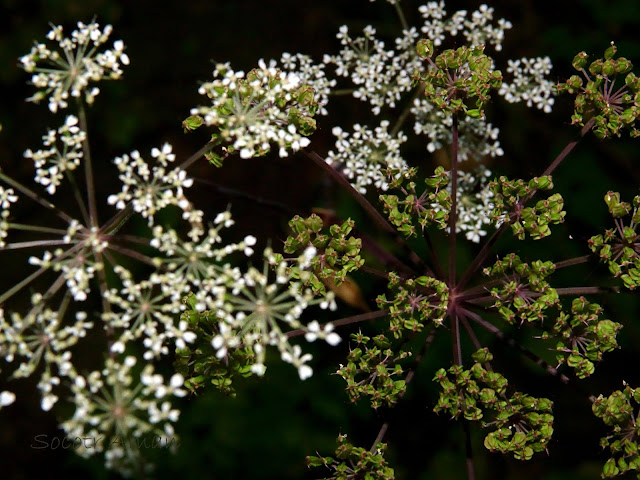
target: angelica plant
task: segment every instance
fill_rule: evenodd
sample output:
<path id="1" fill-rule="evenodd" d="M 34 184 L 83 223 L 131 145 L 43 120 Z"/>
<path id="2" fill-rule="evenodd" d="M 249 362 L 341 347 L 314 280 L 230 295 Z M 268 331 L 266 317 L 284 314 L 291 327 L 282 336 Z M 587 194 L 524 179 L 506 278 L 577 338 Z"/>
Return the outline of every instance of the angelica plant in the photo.
<path id="1" fill-rule="evenodd" d="M 179 162 L 169 142 L 151 149 L 150 157 L 136 150 L 111 159 L 91 150 L 86 108 L 96 103 L 99 81 L 119 79 L 130 61 L 122 40 L 116 40 L 110 50 L 105 48 L 114 28 L 80 22 L 68 37 L 61 26 L 55 24 L 47 35 L 48 43 L 37 43 L 20 61 L 36 91 L 28 100 L 37 103 L 47 98 L 51 113 L 71 111 L 60 126 L 48 129 L 40 149 L 25 149 L 24 158 L 34 164 L 34 187 L 25 184 L 0 170 L 0 252 L 27 252 L 24 279 L 0 293 L 0 350 L 12 379 L 36 377 L 43 410 L 58 412 L 61 430 L 70 438 L 90 437 L 104 441 L 77 452 L 83 456 L 103 455 L 106 466 L 128 476 L 146 474 L 149 467 L 143 445 L 153 436 L 174 447 L 178 440 L 173 425 L 181 415 L 173 397 L 185 396 L 183 375 L 154 370 L 162 359 L 196 341 L 197 334 L 188 321 L 178 319 L 187 306 L 183 301 L 192 289 L 209 289 L 196 306 L 199 312 L 219 302 L 229 302 L 228 315 L 240 317 L 246 310 L 245 304 L 232 303 L 236 290 L 264 283 L 252 271 L 242 272 L 224 262 L 233 255 L 252 256 L 256 239 L 252 234 L 234 242 L 224 242 L 220 233 L 235 223 L 227 209 L 208 220 L 186 195 L 193 182 L 186 169 L 214 147 L 208 146 Z M 290 74 L 279 83 L 279 73 L 262 64 L 248 76 L 251 82 L 263 79 L 263 102 L 275 104 L 269 112 L 259 106 L 253 113 L 279 123 L 281 130 L 265 132 L 265 139 L 279 142 L 280 154 L 306 146 L 305 139 L 290 131 L 313 124 L 299 102 L 308 101 L 309 91 L 297 87 L 298 79 Z M 96 186 L 103 164 L 112 163 L 122 188 L 100 200 Z M 302 299 L 314 303 L 306 291 L 289 286 L 286 311 L 276 311 L 278 318 L 292 321 L 300 315 Z M 42 223 L 21 223 L 14 213 L 17 202 L 30 201 L 53 218 Z M 208 115 L 207 124 L 220 126 L 221 141 L 237 140 L 234 147 L 227 145 L 227 153 L 251 147 L 237 143 L 249 137 L 239 127 L 222 124 Z M 296 345 L 282 352 L 300 371 L 300 376 L 309 376 L 306 358 Z M 142 217 L 149 228 L 144 232 L 127 231 L 127 224 L 136 216 Z M 89 360 L 75 356 L 83 344 L 102 345 Z M 334 344 L 340 339 L 326 328 L 316 328 L 316 334 Z M 0 406 L 5 407 L 17 400 L 14 392 L 2 390 Z M 170 208 L 178 212 L 178 221 L 169 224 L 158 218 Z M 243 107 L 234 92 L 220 108 Z M 259 338 L 254 350 L 272 340 L 268 336 Z M 25 310 L 17 300 L 26 295 L 28 306 Z M 294 91 L 296 106 L 287 106 Z M 263 139 L 255 147 L 264 152 Z M 219 297 L 206 303 L 214 291 Z M 64 199 L 68 191 L 73 202 Z"/>
<path id="2" fill-rule="evenodd" d="M 554 191 L 553 174 L 579 142 L 573 140 L 536 178 L 516 179 L 495 175 L 480 163 L 483 158 L 504 155 L 497 128 L 488 122 L 488 106 L 498 96 L 550 113 L 556 94 L 576 94 L 573 123 L 581 125 L 580 139 L 592 131 L 598 137 L 619 136 L 627 126 L 634 136 L 636 82 L 627 59 L 614 59 L 615 46 L 606 51 L 603 59 L 593 61 L 587 74 L 585 55 L 579 54 L 573 64 L 588 80 L 587 86 L 576 76 L 556 86 L 547 77 L 552 67 L 548 58 L 509 59 L 504 75 L 490 52 L 499 50 L 511 22 L 493 19 L 493 9 L 484 5 L 474 12 L 458 11 L 448 18 L 442 2 L 431 2 L 419 9 L 425 22 L 421 29 L 426 38 L 419 39 L 418 29 L 408 25 L 399 2 L 392 2 L 404 29 L 390 50 L 369 25 L 358 38 L 344 25 L 336 35 L 343 49 L 337 54 L 324 56 L 321 66 L 334 69 L 338 88 L 370 106 L 375 122 L 372 128 L 356 123 L 351 133 L 341 126 L 331 129 L 337 144 L 324 158 L 309 145 L 303 153 L 355 199 L 378 228 L 399 247 L 381 247 L 368 231 L 359 233 L 365 254 L 350 270 L 388 279 L 387 289 L 377 297 L 378 310 L 331 321 L 331 329 L 360 322 L 362 330 L 351 334 L 349 353 L 336 372 L 345 380 L 347 395 L 353 403 L 367 398 L 372 408 L 392 408 L 400 404 L 433 340 L 448 334 L 452 346 L 451 365 L 433 373 L 442 390 L 434 409 L 462 421 L 466 436 L 468 477 L 475 478 L 470 431 L 472 421 L 483 427 L 485 448 L 525 461 L 548 450 L 554 430 L 553 401 L 526 393 L 494 369 L 494 358 L 475 331 L 481 329 L 507 340 L 509 330 L 533 328 L 533 337 L 555 345 L 557 367 L 511 339 L 511 344 L 565 384 L 591 376 L 606 353 L 616 349 L 621 323 L 602 318 L 602 308 L 585 297 L 608 291 L 599 287 L 553 287 L 553 274 L 559 269 L 587 262 L 589 255 L 560 261 L 532 258 L 505 251 L 493 265 L 490 256 L 499 238 L 509 232 L 520 242 L 543 241 L 567 218 L 563 195 Z M 345 280 L 341 267 L 350 262 L 350 254 L 337 217 L 327 236 L 320 236 L 321 220 L 310 217 L 306 222 L 291 220 L 293 235 L 285 243 L 285 254 L 308 247 L 315 250 L 306 277 L 325 279 L 315 283 L 317 294 L 336 288 Z M 616 192 L 608 192 L 606 200 L 613 217 L 633 216 L 629 226 L 618 220 L 616 229 L 592 238 L 588 245 L 631 290 L 636 287 L 638 251 L 635 230 L 637 204 L 623 203 Z M 328 469 L 330 478 L 394 478 L 381 455 L 386 445 L 381 443 L 392 424 L 386 420 L 369 450 L 349 444 L 341 433 L 336 457 L 309 456 L 308 465 Z M 427 152 L 446 151 L 447 165 L 419 180 L 418 172 L 427 168 L 424 161 L 404 158 L 401 149 L 408 137 L 401 130 L 409 118 L 415 119 L 414 133 L 424 135 Z M 468 266 L 458 270 L 458 234 L 464 232 L 466 239 L 476 243 L 487 237 Z M 226 336 L 230 322 L 221 319 L 217 342 L 228 355 L 230 346 L 243 347 L 248 343 Z M 431 235 L 443 232 L 448 246 L 446 263 L 435 253 Z M 606 463 L 606 477 L 635 467 L 623 457 Z M 408 240 L 423 237 L 429 254 L 424 257 Z M 446 49 L 446 35 L 464 37 L 464 45 Z M 611 92 L 617 75 L 628 75 L 617 93 Z M 378 206 L 364 195 L 375 189 L 380 193 Z M 463 351 L 464 333 L 476 352 Z M 464 161 L 476 163 L 471 171 L 460 169 Z M 345 253 L 336 252 L 334 246 L 342 244 Z M 335 101 L 329 92 L 327 109 Z M 353 86 L 340 85 L 346 78 Z M 465 369 L 470 358 L 476 363 Z M 615 442 L 612 453 L 620 450 Z"/>
<path id="3" fill-rule="evenodd" d="M 186 394 L 241 396 L 247 377 L 268 381 L 278 356 L 301 382 L 323 382 L 317 374 L 318 352 L 333 346 L 342 357 L 332 368 L 349 401 L 368 404 L 376 413 L 378 432 L 366 446 L 349 443 L 363 434 L 339 431 L 334 457 L 318 451 L 306 458 L 314 473 L 326 479 L 395 478 L 392 433 L 408 396 L 418 375 L 432 379 L 438 394 L 419 398 L 431 411 L 462 423 L 468 479 L 476 479 L 477 446 L 524 461 L 554 453 L 554 431 L 567 419 L 554 413 L 555 391 L 535 394 L 524 379 L 502 370 L 500 341 L 567 386 L 576 388 L 611 432 L 600 442 L 611 457 L 602 461 L 605 478 L 638 469 L 637 390 L 625 383 L 621 391 L 585 394 L 579 380 L 593 377 L 610 352 L 620 347 L 623 319 L 600 299 L 606 293 L 633 290 L 640 284 L 639 197 L 630 200 L 607 188 L 601 192 L 611 217 L 611 227 L 583 242 L 583 256 L 568 258 L 549 241 L 571 214 L 569 203 L 554 186 L 553 174 L 568 164 L 581 139 L 591 134 L 604 141 L 636 131 L 639 84 L 628 59 L 617 58 L 614 44 L 598 60 L 580 52 L 571 63 L 578 73 L 560 84 L 552 81 L 549 57 L 503 59 L 499 54 L 512 26 L 487 6 L 447 13 L 443 0 L 418 7 L 419 25 L 409 25 L 402 1 L 386 0 L 400 25 L 395 38 L 369 24 L 359 33 L 345 24 L 337 30 L 335 51 L 316 59 L 303 53 L 283 53 L 279 60 L 259 60 L 252 71 L 235 70 L 231 62 L 214 64 L 212 77 L 197 88 L 202 100 L 185 111 L 181 127 L 188 142 L 205 132 L 207 143 L 185 160 L 163 139 L 151 149 L 115 153 L 113 172 L 123 187 L 99 200 L 95 165 L 111 158 L 91 149 L 86 107 L 99 105 L 97 82 L 120 78 L 130 61 L 122 40 L 105 50 L 113 28 L 81 23 L 69 37 L 56 25 L 46 37 L 58 46 L 37 43 L 20 61 L 37 90 L 30 102 L 48 101 L 50 113 L 72 112 L 43 136 L 43 147 L 27 149 L 23 157 L 33 162 L 34 188 L 0 171 L 0 253 L 40 249 L 27 258 L 28 276 L 0 295 L 0 349 L 12 379 L 35 376 L 43 410 L 53 410 L 66 436 L 105 438 L 104 443 L 77 451 L 82 456 L 102 455 L 106 466 L 124 475 L 149 475 L 144 439 L 156 435 L 173 447 L 180 431 L 180 408 L 190 408 Z M 335 209 L 275 204 L 248 192 L 232 191 L 239 197 L 296 215 L 288 221 L 288 232 L 280 239 L 257 238 L 258 234 L 227 242 L 236 220 L 225 204 L 211 216 L 190 200 L 200 174 L 237 162 L 270 162 L 275 156 L 309 164 L 352 199 L 358 215 Z M 513 178 L 507 167 L 488 167 L 486 161 L 515 154 L 503 147 L 491 105 L 502 100 L 550 113 L 559 95 L 571 95 L 574 107 L 566 122 L 580 127 L 578 136 L 530 178 Z M 557 273 L 591 261 L 602 264 L 621 285 L 559 285 Z M 26 199 L 47 211 L 60 225 L 19 223 L 15 206 Z M 351 96 L 367 115 L 354 123 L 330 123 L 333 105 Z M 450 344 L 450 357 L 428 372 L 435 342 Z M 86 364 L 77 359 L 82 346 L 100 344 Z M 8 389 L 0 392 L 0 407 L 9 407 L 17 397 Z M 73 212 L 61 198 L 67 191 L 75 203 Z M 18 299 L 27 294 L 29 308 L 20 308 Z M 34 234 L 34 239 L 11 238 L 17 234 Z M 535 243 L 546 245 L 544 254 L 536 253 Z M 315 139 L 325 134 L 332 146 Z M 210 164 L 192 168 L 202 158 Z M 515 243 L 498 243 L 510 235 Z"/>

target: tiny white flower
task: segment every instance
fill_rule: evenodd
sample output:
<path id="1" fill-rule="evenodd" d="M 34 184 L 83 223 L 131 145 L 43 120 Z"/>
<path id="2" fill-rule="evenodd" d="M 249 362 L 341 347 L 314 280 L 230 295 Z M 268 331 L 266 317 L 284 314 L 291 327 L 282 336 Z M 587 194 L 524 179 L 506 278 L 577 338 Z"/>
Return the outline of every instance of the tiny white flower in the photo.
<path id="1" fill-rule="evenodd" d="M 259 376 L 263 376 L 264 375 L 266 371 L 266 367 L 265 365 L 260 363 L 256 363 L 251 366 L 251 372 Z"/>
<path id="2" fill-rule="evenodd" d="M 7 391 L 4 391 L 0 392 L 0 408 L 3 407 L 11 405 L 15 401 L 16 397 L 16 396 L 13 392 Z"/>
<path id="3" fill-rule="evenodd" d="M 307 365 L 301 365 L 298 369 L 299 375 L 301 380 L 304 380 L 311 377 L 313 373 L 313 372 L 312 368 Z"/>

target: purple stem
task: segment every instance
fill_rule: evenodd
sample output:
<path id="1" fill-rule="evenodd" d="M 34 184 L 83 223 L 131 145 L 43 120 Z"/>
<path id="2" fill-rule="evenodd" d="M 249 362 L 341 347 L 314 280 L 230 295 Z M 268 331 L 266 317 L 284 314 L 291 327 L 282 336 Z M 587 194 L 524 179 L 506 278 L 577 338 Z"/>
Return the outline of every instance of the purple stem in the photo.
<path id="1" fill-rule="evenodd" d="M 367 321 L 382 317 L 388 314 L 389 310 L 387 308 L 383 310 L 369 312 L 353 316 L 347 317 L 335 321 L 327 322 L 336 327 L 345 325 Z M 288 338 L 304 335 L 307 331 L 303 329 L 298 329 L 286 333 L 285 336 Z"/>
<path id="2" fill-rule="evenodd" d="M 396 232 L 392 225 L 381 215 L 365 197 L 352 186 L 348 179 L 330 165 L 326 163 L 324 159 L 314 151 L 304 149 L 302 152 L 318 166 L 327 173 L 357 201 L 371 218 L 385 231 L 395 234 Z"/>
<path id="3" fill-rule="evenodd" d="M 591 258 L 591 255 L 584 255 L 586 256 L 577 257 L 559 262 L 555 264 L 556 266 L 556 270 L 558 269 L 580 264 L 588 262 Z"/>
<path id="4" fill-rule="evenodd" d="M 493 333 L 501 340 L 505 342 L 510 346 L 518 350 L 528 358 L 551 374 L 565 384 L 569 383 L 570 379 L 549 364 L 534 353 L 527 349 L 511 338 L 507 336 L 497 327 L 486 321 L 475 313 L 465 309 L 465 315 L 472 320 L 487 330 Z"/>
<path id="5" fill-rule="evenodd" d="M 453 115 L 452 136 L 452 151 L 451 170 L 450 175 L 451 179 L 452 205 L 449 217 L 449 288 L 454 289 L 456 274 L 455 270 L 456 264 L 456 236 L 457 214 L 457 196 L 458 146 L 458 116 L 456 111 Z"/>
<path id="6" fill-rule="evenodd" d="M 463 288 L 471 278 L 473 274 L 484 261 L 490 252 L 492 247 L 503 233 L 505 232 L 509 225 L 505 222 L 490 238 L 483 247 L 465 272 L 457 288 Z M 577 146 L 580 141 L 591 129 L 596 120 L 592 118 L 584 125 L 580 132 L 580 137 L 573 141 L 569 142 L 561 152 L 543 173 L 542 176 L 551 175 L 572 150 Z M 524 204 L 531 199 L 536 192 L 535 188 L 531 193 L 524 198 L 522 204 Z"/>
<path id="7" fill-rule="evenodd" d="M 370 217 L 385 231 L 393 235 L 398 243 L 403 247 L 409 256 L 410 260 L 417 266 L 424 267 L 424 263 L 420 258 L 397 233 L 395 229 L 377 210 L 366 198 L 351 185 L 347 178 L 330 165 L 325 162 L 323 158 L 314 151 L 305 149 L 301 152 L 324 171 L 352 196 L 361 206 Z M 428 269 L 427 273 L 432 274 Z"/>
<path id="8" fill-rule="evenodd" d="M 432 328 L 427 337 L 420 352 L 416 357 L 410 370 L 409 370 L 405 379 L 405 387 L 411 383 L 415 376 L 416 369 L 421 362 L 427 350 L 432 343 L 437 332 L 437 328 Z M 370 452 L 374 452 L 377 446 L 383 439 L 386 434 L 389 427 L 390 421 L 386 420 L 382 426 L 375 440 L 370 449 Z M 404 392 L 398 395 L 398 401 L 404 396 Z"/>

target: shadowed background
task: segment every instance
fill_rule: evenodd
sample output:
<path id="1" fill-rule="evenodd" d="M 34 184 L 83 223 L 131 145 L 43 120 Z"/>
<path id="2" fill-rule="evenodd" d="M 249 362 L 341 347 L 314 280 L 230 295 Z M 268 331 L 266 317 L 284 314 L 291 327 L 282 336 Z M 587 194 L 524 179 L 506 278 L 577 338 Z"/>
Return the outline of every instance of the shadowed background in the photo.
<path id="1" fill-rule="evenodd" d="M 180 124 L 191 108 L 206 101 L 197 92 L 198 83 L 209 80 L 214 62 L 231 62 L 234 69 L 250 70 L 260 58 L 279 58 L 282 52 L 311 54 L 318 62 L 324 53 L 337 53 L 340 46 L 334 35 L 345 22 L 355 37 L 370 22 L 390 47 L 400 27 L 392 7 L 382 1 L 348 0 L 293 2 L 278 0 L 128 2 L 103 0 L 28 1 L 0 0 L 0 86 L 3 98 L 0 107 L 0 168 L 26 183 L 33 175 L 33 164 L 21 157 L 24 149 L 38 147 L 46 128 L 60 125 L 63 115 L 51 118 L 45 104 L 37 106 L 23 101 L 34 92 L 16 61 L 49 31 L 48 23 L 62 24 L 68 34 L 79 20 L 114 25 L 113 40 L 123 39 L 131 62 L 120 81 L 101 83 L 101 92 L 89 113 L 90 137 L 101 199 L 118 189 L 112 158 L 137 149 L 147 157 L 151 148 L 169 141 L 179 160 L 188 157 L 207 140 L 203 133 L 184 135 Z M 348 341 L 336 349 L 311 347 L 315 376 L 301 384 L 294 369 L 271 357 L 266 378 L 240 384 L 237 399 L 227 399 L 213 390 L 181 401 L 182 414 L 176 428 L 183 442 L 176 457 L 152 450 L 159 463 L 157 478 L 232 479 L 292 479 L 322 477 L 323 470 L 308 472 L 303 462 L 306 454 L 333 454 L 337 433 L 347 433 L 354 444 L 370 446 L 386 412 L 371 412 L 365 400 L 351 406 L 343 390 L 344 382 L 333 374 L 348 350 Z M 613 39 L 623 56 L 640 63 L 640 4 L 635 0 L 579 0 L 560 7 L 557 1 L 493 1 L 496 16 L 513 22 L 496 62 L 505 69 L 505 59 L 549 55 L 554 66 L 551 78 L 561 80 L 571 74 L 570 61 L 580 49 L 599 56 Z M 480 338 L 498 354 L 497 367 L 523 391 L 554 399 L 556 420 L 550 456 L 541 455 L 526 464 L 485 451 L 480 427 L 473 427 L 478 478 L 596 479 L 605 460 L 597 444 L 604 431 L 584 395 L 574 393 L 486 335 Z M 503 251 L 527 252 L 527 258 L 557 259 L 587 253 L 585 240 L 610 224 L 602 198 L 608 189 L 619 190 L 628 201 L 640 186 L 638 144 L 627 140 L 603 143 L 588 138 L 553 177 L 565 200 L 568 218 L 551 239 L 528 245 L 501 243 Z M 445 334 L 435 343 L 407 395 L 398 408 L 386 439 L 391 445 L 388 457 L 399 479 L 466 478 L 461 426 L 431 413 L 438 393 L 430 378 L 438 367 L 450 365 L 452 354 Z M 188 171 L 192 176 L 282 204 L 303 213 L 315 207 L 336 209 L 339 215 L 365 221 L 362 211 L 330 183 L 303 155 L 288 158 L 228 159 L 221 170 L 202 162 Z M 42 414 L 34 381 L 21 381 L 8 386 L 20 396 L 14 405 L 0 412 L 0 458 L 3 478 L 28 479 L 44 472 L 99 478 L 117 478 L 102 469 L 101 460 L 84 461 L 68 451 L 30 449 L 35 434 L 63 437 L 52 414 Z M 551 116 L 498 100 L 490 112 L 490 121 L 501 128 L 500 140 L 506 155 L 492 162 L 493 172 L 526 178 L 540 173 L 577 131 L 569 125 L 571 106 L 567 99 L 559 99 Z M 188 193 L 198 207 L 213 215 L 230 205 L 237 225 L 227 238 L 239 238 L 250 233 L 276 246 L 286 237 L 286 214 L 203 182 Z M 626 325 L 621 337 L 622 350 L 609 354 L 593 378 L 585 382 L 586 390 L 596 394 L 620 388 L 623 377 L 634 387 L 640 383 L 636 367 L 639 356 L 638 301 L 627 295 L 600 301 L 611 318 Z M 318 118 L 318 131 L 312 138 L 312 147 L 323 156 L 332 146 L 331 127 L 337 124 L 348 130 L 356 121 L 374 127 L 378 121 L 363 103 L 342 97 L 329 102 L 330 116 Z M 14 256 L 2 255 L 1 292 L 22 278 L 22 265 Z M 557 281 L 577 285 L 598 281 L 602 270 L 590 265 L 573 274 L 561 276 Z M 409 163 L 433 165 L 422 144 L 407 146 Z M 356 277 L 371 307 L 380 286 L 363 276 Z M 31 210 L 24 200 L 17 210 L 23 223 L 37 222 L 40 209 Z M 419 25 L 418 2 L 402 1 L 410 25 Z M 477 9 L 478 2 L 449 1 L 448 12 Z M 110 207 L 103 206 L 104 217 L 113 213 Z M 466 254 L 469 258 L 477 248 L 471 245 Z M 359 313 L 346 307 L 344 315 Z"/>

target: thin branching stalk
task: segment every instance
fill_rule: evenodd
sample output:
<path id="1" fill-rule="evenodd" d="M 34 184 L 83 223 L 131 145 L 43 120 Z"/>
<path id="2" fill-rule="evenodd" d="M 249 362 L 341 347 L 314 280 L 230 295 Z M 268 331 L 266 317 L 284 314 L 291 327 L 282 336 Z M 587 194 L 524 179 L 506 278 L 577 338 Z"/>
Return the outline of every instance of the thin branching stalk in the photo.
<path id="1" fill-rule="evenodd" d="M 408 119 L 415 100 L 421 96 L 423 89 L 421 83 L 416 89 L 414 93 L 407 103 L 405 107 L 397 118 L 390 132 L 390 136 L 393 137 L 397 136 L 404 123 Z"/>
<path id="2" fill-rule="evenodd" d="M 431 344 L 432 344 L 438 330 L 437 328 L 432 328 L 425 340 L 425 341 L 420 351 L 413 361 L 405 379 L 405 388 L 412 382 L 415 377 L 416 371 Z M 384 438 L 388 430 L 390 424 L 390 420 L 386 420 L 381 427 L 378 434 L 371 447 L 369 452 L 374 452 L 377 446 Z M 395 407 L 404 396 L 407 390 L 406 390 L 398 395 L 398 402 L 393 406 Z"/>
<path id="3" fill-rule="evenodd" d="M 580 264 L 585 263 L 592 259 L 592 255 L 587 255 L 583 256 L 577 257 L 574 258 L 558 262 L 555 264 L 556 270 L 558 269 L 567 267 Z"/>
<path id="4" fill-rule="evenodd" d="M 554 367 L 534 353 L 529 350 L 510 337 L 505 334 L 499 328 L 484 320 L 474 312 L 465 309 L 465 315 L 480 326 L 496 335 L 498 338 L 519 351 L 524 355 L 560 381 L 565 384 L 569 384 L 570 380 L 567 376 L 561 373 Z"/>
<path id="5" fill-rule="evenodd" d="M 89 213 L 86 208 L 85 204 L 82 198 L 82 194 L 79 188 L 75 179 L 75 176 L 66 170 L 65 175 L 67 179 L 70 183 L 78 206 L 80 210 L 85 225 L 90 225 L 91 221 Z"/>
<path id="6" fill-rule="evenodd" d="M 197 178 L 193 181 L 211 187 L 220 193 L 238 198 L 265 207 L 269 208 L 290 216 L 293 215 L 302 214 L 301 210 L 289 206 L 283 203 L 258 196 L 247 192 L 232 188 L 226 187 L 208 179 Z"/>
<path id="7" fill-rule="evenodd" d="M 302 152 L 341 186 L 348 193 L 358 202 L 372 220 L 382 229 L 393 236 L 398 244 L 402 246 L 411 261 L 416 267 L 427 268 L 428 273 L 432 273 L 420 258 L 397 233 L 395 229 L 378 211 L 364 196 L 353 187 L 346 177 L 324 161 L 324 159 L 313 150 L 304 149 Z"/>
<path id="8" fill-rule="evenodd" d="M 117 252 L 151 266 L 156 267 L 154 260 L 150 257 L 128 248 L 112 244 L 110 244 L 109 248 L 114 251 Z M 116 261 L 114 264 L 115 265 L 119 264 Z"/>
<path id="9" fill-rule="evenodd" d="M 28 285 L 51 268 L 43 266 L 19 282 L 0 296 L 0 305 L 10 298 L 20 290 Z M 79 250 L 84 247 L 84 243 L 80 243 L 50 260 L 52 264 L 60 261 L 66 257 L 73 255 Z"/>
<path id="10" fill-rule="evenodd" d="M 465 435 L 465 440 L 466 464 L 468 480 L 475 480 L 476 477 L 475 472 L 475 466 L 473 458 L 473 450 L 471 438 L 470 423 L 467 419 L 463 419 L 463 428 Z"/>
<path id="11" fill-rule="evenodd" d="M 452 134 L 452 144 L 451 171 L 450 175 L 451 179 L 452 203 L 451 210 L 449 216 L 449 287 L 453 290 L 456 279 L 456 236 L 457 214 L 457 197 L 458 163 L 458 116 L 455 112 L 453 115 Z"/>
<path id="12" fill-rule="evenodd" d="M 589 286 L 587 287 L 575 287 L 557 288 L 556 291 L 559 295 L 570 295 L 575 296 L 588 295 L 592 295 L 608 293 L 620 293 L 620 288 L 616 286 L 607 287 L 601 286 Z"/>
<path id="13" fill-rule="evenodd" d="M 50 233 L 56 235 L 66 235 L 67 231 L 65 230 L 54 228 L 35 225 L 22 224 L 14 223 L 8 223 L 8 228 L 13 230 L 32 231 L 42 233 Z"/>
<path id="14" fill-rule="evenodd" d="M 483 263 L 491 251 L 494 245 L 504 232 L 508 229 L 509 226 L 505 221 L 498 230 L 494 232 L 481 249 L 463 275 L 457 287 L 462 289 L 468 282 L 476 271 Z M 568 143 L 560 153 L 543 173 L 541 176 L 550 175 L 573 150 L 584 136 L 590 131 L 596 121 L 592 117 L 584 126 L 581 130 L 579 138 Z M 522 202 L 523 206 L 535 194 L 536 190 L 534 190 Z"/>
<path id="15" fill-rule="evenodd" d="M 368 321 L 383 317 L 389 313 L 388 308 L 383 310 L 369 312 L 352 316 L 329 322 L 327 323 L 335 326 L 335 327 Z M 290 338 L 304 335 L 307 331 L 303 329 L 296 329 L 298 330 L 293 330 L 284 334 L 288 338 Z M 327 325 L 325 324 L 320 326 Z"/>
<path id="16" fill-rule="evenodd" d="M 212 150 L 214 147 L 214 143 L 208 143 L 193 154 L 189 158 L 179 165 L 179 168 L 186 170 L 196 161 Z"/>
<path id="17" fill-rule="evenodd" d="M 483 246 L 463 275 L 457 286 L 458 289 L 463 289 L 473 276 L 473 275 L 486 259 L 491 252 L 495 243 L 496 243 L 501 236 L 509 227 L 508 223 L 503 223 L 499 229 L 495 231 Z"/>
<path id="18" fill-rule="evenodd" d="M 415 272 L 412 268 L 403 263 L 394 255 L 389 252 L 368 236 L 363 234 L 358 231 L 354 231 L 354 236 L 362 240 L 362 247 L 379 261 L 386 267 L 392 267 L 397 268 L 407 275 L 412 276 Z M 383 272 L 384 279 L 388 277 L 387 273 Z M 360 268 L 364 271 L 366 265 Z"/>
<path id="19" fill-rule="evenodd" d="M 385 231 L 395 235 L 396 231 L 391 225 L 365 197 L 352 186 L 348 179 L 330 165 L 326 163 L 324 159 L 314 151 L 306 149 L 302 151 L 306 157 L 311 160 L 324 171 L 357 201 L 371 219 L 375 221 L 377 225 Z"/>
<path id="20" fill-rule="evenodd" d="M 572 142 L 569 142 L 561 152 L 547 168 L 542 175 L 543 176 L 551 175 L 562 162 L 573 150 L 577 146 L 580 141 L 593 127 L 595 123 L 595 118 L 592 118 L 588 121 L 587 121 L 580 131 L 580 137 Z M 536 192 L 534 191 L 531 196 Z"/>
<path id="21" fill-rule="evenodd" d="M 445 278 L 445 273 L 440 261 L 436 253 L 436 251 L 429 234 L 425 229 L 423 232 L 423 238 L 426 244 L 428 253 L 431 257 L 433 268 L 437 274 L 437 278 L 441 278 L 441 279 Z"/>
<path id="22" fill-rule="evenodd" d="M 3 246 L 3 250 L 16 250 L 37 247 L 45 247 L 65 245 L 68 243 L 63 240 L 35 240 L 33 241 L 29 241 L 9 243 Z"/>
<path id="23" fill-rule="evenodd" d="M 401 6 L 400 7 L 400 2 L 395 2 L 394 5 L 397 14 L 403 30 L 409 30 L 409 26 L 406 19 Z"/>
<path id="24" fill-rule="evenodd" d="M 83 160 L 89 210 L 90 227 L 96 227 L 99 225 L 99 221 L 94 180 L 94 176 L 89 141 L 87 120 L 83 101 L 79 99 L 77 103 L 78 105 L 78 117 L 81 131 L 82 130 L 86 133 L 82 143 L 83 153 Z"/>
<path id="25" fill-rule="evenodd" d="M 52 211 L 60 218 L 67 223 L 72 223 L 73 218 L 61 210 L 52 203 L 50 202 L 19 182 L 4 174 L 0 168 L 0 180 L 15 188 L 22 193 L 46 208 Z"/>

